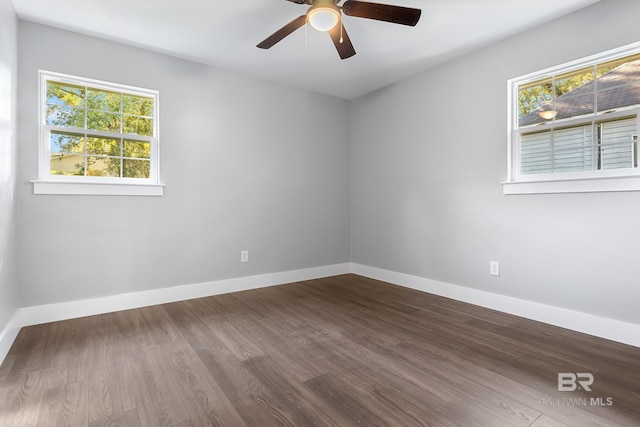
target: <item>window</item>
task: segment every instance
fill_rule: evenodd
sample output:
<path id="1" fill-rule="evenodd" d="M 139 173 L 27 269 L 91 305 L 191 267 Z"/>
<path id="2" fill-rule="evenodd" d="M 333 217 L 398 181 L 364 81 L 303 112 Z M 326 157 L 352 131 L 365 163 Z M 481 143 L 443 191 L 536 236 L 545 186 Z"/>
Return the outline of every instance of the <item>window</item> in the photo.
<path id="1" fill-rule="evenodd" d="M 640 170 L 638 166 L 638 131 L 640 124 L 640 43 L 518 78 L 509 81 L 510 118 L 509 123 L 509 178 L 504 187 L 504 194 L 640 190 Z"/>
<path id="2" fill-rule="evenodd" d="M 34 181 L 34 193 L 39 194 L 87 194 L 162 195 L 163 186 L 159 184 L 158 145 L 158 92 L 61 74 L 40 71 L 40 101 L 39 180 Z"/>

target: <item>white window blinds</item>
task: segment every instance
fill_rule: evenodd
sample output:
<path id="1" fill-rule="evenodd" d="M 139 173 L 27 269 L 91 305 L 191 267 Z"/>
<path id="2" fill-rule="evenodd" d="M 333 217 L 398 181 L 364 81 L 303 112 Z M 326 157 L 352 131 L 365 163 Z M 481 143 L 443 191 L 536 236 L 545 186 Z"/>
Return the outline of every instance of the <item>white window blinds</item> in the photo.
<path id="1" fill-rule="evenodd" d="M 637 118 L 633 117 L 603 122 L 592 122 L 582 125 L 520 134 L 520 171 L 522 175 L 580 172 L 597 170 L 630 168 L 637 166 Z"/>

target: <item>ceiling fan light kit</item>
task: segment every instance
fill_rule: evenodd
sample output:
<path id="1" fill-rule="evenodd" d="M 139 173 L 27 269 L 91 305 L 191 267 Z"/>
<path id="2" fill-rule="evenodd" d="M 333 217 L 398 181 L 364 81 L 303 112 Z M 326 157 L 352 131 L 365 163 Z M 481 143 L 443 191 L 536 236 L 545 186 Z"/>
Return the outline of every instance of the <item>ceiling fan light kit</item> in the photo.
<path id="1" fill-rule="evenodd" d="M 348 58 L 356 53 L 342 22 L 341 18 L 343 13 L 348 16 L 370 19 L 411 26 L 415 26 L 421 17 L 421 10 L 412 8 L 351 0 L 347 0 L 342 6 L 338 6 L 339 0 L 286 0 L 294 3 L 311 5 L 307 12 L 290 22 L 257 45 L 260 49 L 269 49 L 283 39 L 305 24 L 310 24 L 315 29 L 321 32 L 328 32 L 342 60 Z"/>
<path id="2" fill-rule="evenodd" d="M 321 2 L 316 2 L 309 10 L 306 15 L 308 21 L 315 30 L 322 32 L 327 32 L 334 28 L 340 21 L 341 15 L 340 10 L 332 1 L 325 5 Z"/>

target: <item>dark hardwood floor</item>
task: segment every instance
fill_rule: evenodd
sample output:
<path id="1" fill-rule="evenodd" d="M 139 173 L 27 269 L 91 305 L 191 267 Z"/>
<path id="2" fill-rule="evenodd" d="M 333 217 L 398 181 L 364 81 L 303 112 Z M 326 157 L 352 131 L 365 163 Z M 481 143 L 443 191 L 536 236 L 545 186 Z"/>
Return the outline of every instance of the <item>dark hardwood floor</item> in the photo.
<path id="1" fill-rule="evenodd" d="M 640 349 L 353 275 L 329 278 L 28 327 L 21 331 L 0 370 L 0 426 L 54 425 L 59 426 L 334 426 L 640 426 Z M 590 390 L 558 391 L 558 373 L 591 373 L 595 378 Z"/>

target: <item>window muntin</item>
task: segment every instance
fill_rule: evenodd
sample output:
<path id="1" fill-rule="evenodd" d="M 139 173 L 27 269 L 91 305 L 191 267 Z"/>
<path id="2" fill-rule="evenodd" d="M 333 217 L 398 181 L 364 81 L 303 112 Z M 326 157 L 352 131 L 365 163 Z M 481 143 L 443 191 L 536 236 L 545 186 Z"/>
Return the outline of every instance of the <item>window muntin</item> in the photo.
<path id="1" fill-rule="evenodd" d="M 41 72 L 41 134 L 40 147 L 41 153 L 40 180 L 59 180 L 83 182 L 158 184 L 158 130 L 157 116 L 158 92 L 48 72 Z"/>
<path id="2" fill-rule="evenodd" d="M 637 139 L 639 124 L 640 96 L 640 48 L 637 44 L 631 49 L 622 49 L 617 53 L 609 53 L 510 81 L 514 98 L 511 103 L 513 121 L 510 134 L 510 182 L 594 177 L 625 176 L 639 175 Z"/>

